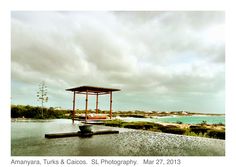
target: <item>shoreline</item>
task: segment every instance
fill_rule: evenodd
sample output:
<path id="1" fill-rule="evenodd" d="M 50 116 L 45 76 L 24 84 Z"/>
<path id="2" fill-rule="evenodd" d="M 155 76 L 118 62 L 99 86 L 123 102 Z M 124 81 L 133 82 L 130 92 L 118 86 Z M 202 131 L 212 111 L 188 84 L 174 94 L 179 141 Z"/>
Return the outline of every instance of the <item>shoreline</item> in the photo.
<path id="1" fill-rule="evenodd" d="M 132 122 L 126 122 L 122 120 L 117 119 L 115 120 L 109 120 L 105 121 L 105 126 L 120 127 L 124 128 L 137 129 L 149 131 L 176 134 L 190 136 L 194 136 L 205 137 L 210 138 L 221 139 L 225 140 L 225 125 L 223 124 L 209 124 L 205 123 L 195 124 L 186 124 L 180 123 L 182 124 L 174 123 L 154 122 L 146 122 L 142 121 Z"/>

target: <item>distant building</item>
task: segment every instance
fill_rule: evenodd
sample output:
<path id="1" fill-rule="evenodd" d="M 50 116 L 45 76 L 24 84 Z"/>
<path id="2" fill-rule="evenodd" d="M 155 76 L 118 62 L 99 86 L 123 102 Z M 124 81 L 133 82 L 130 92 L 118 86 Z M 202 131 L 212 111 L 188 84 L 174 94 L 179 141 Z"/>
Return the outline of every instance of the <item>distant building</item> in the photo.
<path id="1" fill-rule="evenodd" d="M 62 108 L 60 107 L 54 107 L 54 110 L 62 110 Z"/>
<path id="2" fill-rule="evenodd" d="M 184 111 L 182 111 L 182 112 L 183 115 L 187 115 L 188 113 Z"/>

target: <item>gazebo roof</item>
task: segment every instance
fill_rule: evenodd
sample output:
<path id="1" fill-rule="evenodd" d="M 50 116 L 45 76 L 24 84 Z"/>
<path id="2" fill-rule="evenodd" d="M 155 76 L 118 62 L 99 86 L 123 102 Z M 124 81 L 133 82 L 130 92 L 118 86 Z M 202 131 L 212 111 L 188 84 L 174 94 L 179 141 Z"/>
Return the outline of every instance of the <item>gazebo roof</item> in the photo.
<path id="1" fill-rule="evenodd" d="M 108 93 L 114 91 L 120 91 L 120 89 L 108 88 L 99 87 L 89 86 L 81 86 L 79 87 L 78 87 L 66 89 L 66 91 L 78 92 L 79 93 L 84 93 L 88 91 L 88 92 L 97 93 Z"/>

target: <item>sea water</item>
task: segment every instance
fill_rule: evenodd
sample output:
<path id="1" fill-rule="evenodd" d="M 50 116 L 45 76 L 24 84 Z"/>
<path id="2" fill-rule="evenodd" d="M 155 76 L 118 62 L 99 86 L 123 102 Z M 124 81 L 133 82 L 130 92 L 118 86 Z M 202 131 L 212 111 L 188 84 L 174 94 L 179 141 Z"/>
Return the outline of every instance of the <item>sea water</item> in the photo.
<path id="1" fill-rule="evenodd" d="M 225 116 L 177 116 L 175 117 L 161 117 L 156 119 L 157 121 L 164 122 L 169 122 L 173 123 L 180 122 L 188 124 L 198 124 L 204 122 L 208 123 L 209 124 L 218 124 L 220 123 L 225 124 Z"/>
<path id="2" fill-rule="evenodd" d="M 205 122 L 209 124 L 218 124 L 220 123 L 225 124 L 225 116 L 213 116 L 198 115 L 194 116 L 168 116 L 164 117 L 150 118 L 130 118 L 132 117 L 120 118 L 123 120 L 129 122 L 136 121 L 134 122 L 139 121 L 156 122 L 170 123 L 174 123 L 181 122 L 185 124 L 199 124 L 203 122 Z"/>

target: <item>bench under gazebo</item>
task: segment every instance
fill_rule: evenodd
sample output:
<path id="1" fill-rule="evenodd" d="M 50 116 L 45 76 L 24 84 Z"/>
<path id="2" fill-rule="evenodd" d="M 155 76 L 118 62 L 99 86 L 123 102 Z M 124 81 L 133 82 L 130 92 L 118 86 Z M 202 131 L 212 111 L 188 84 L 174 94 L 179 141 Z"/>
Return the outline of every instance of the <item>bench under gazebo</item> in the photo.
<path id="1" fill-rule="evenodd" d="M 75 113 L 76 107 L 75 109 L 76 98 L 76 94 L 82 94 L 86 95 L 85 102 L 85 122 L 87 122 L 88 116 L 88 96 L 91 95 L 95 95 L 96 97 L 96 114 L 98 114 L 98 99 L 99 95 L 110 95 L 110 110 L 109 115 L 111 120 L 112 116 L 112 92 L 116 91 L 120 91 L 120 89 L 108 88 L 99 87 L 89 86 L 82 86 L 78 87 L 66 89 L 66 91 L 70 91 L 73 92 L 73 103 L 72 120 L 74 124 L 75 117 Z"/>

